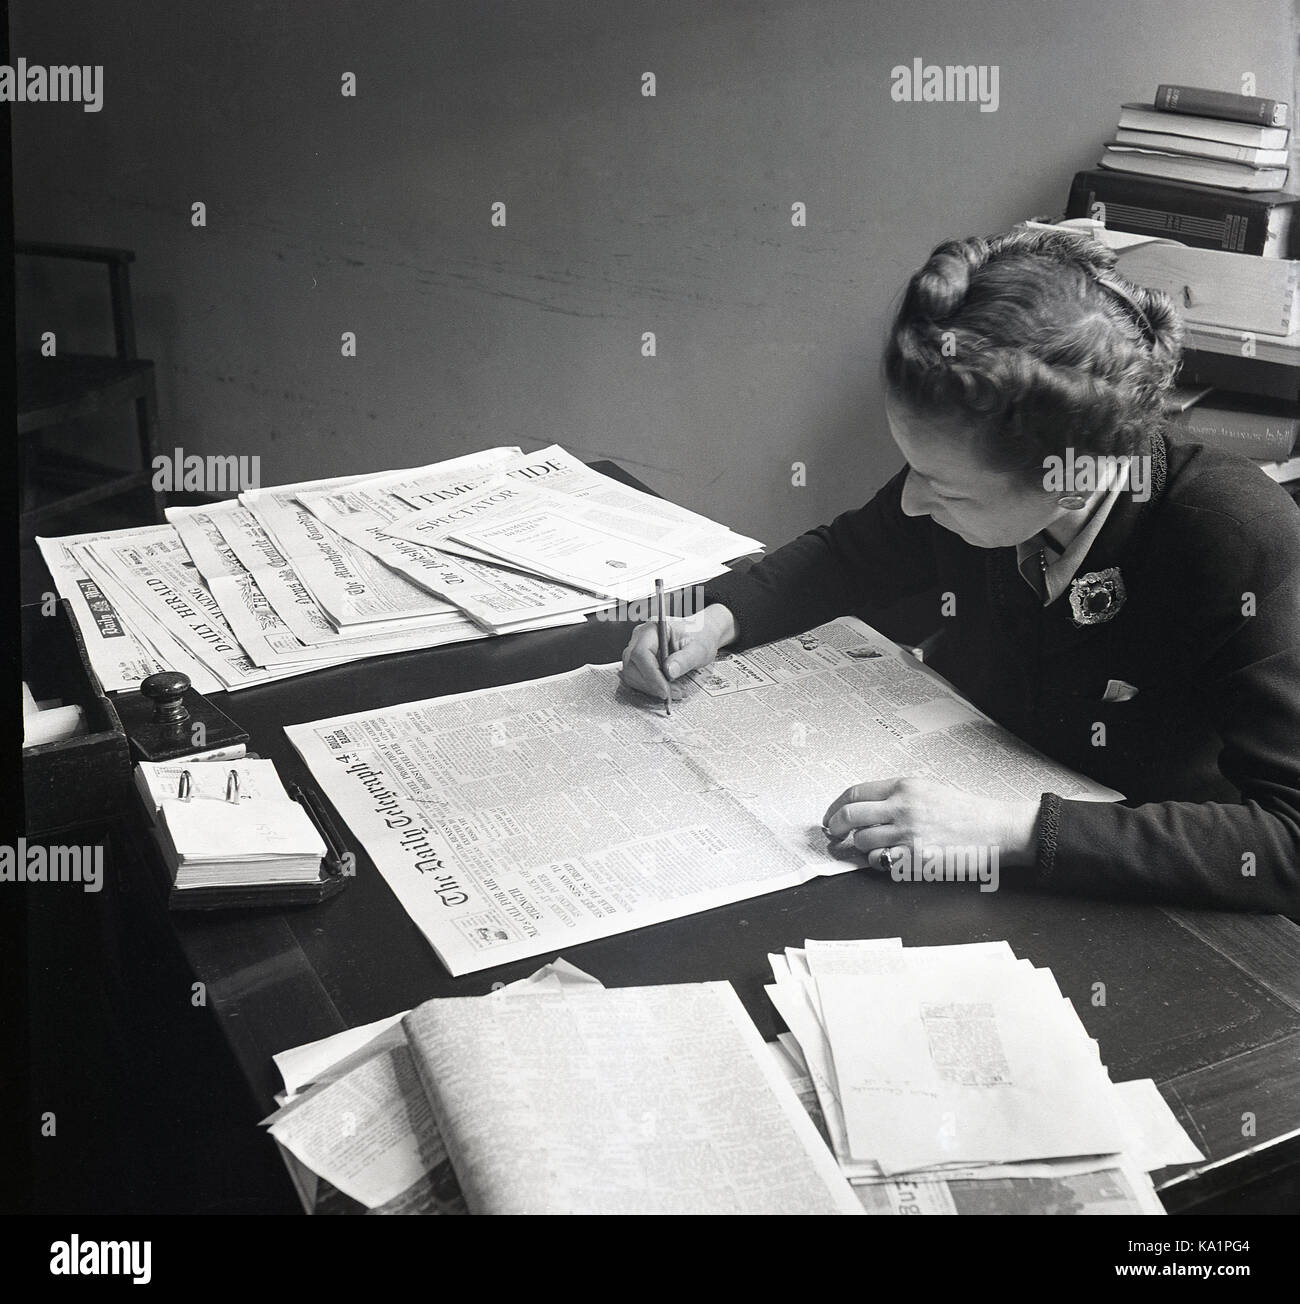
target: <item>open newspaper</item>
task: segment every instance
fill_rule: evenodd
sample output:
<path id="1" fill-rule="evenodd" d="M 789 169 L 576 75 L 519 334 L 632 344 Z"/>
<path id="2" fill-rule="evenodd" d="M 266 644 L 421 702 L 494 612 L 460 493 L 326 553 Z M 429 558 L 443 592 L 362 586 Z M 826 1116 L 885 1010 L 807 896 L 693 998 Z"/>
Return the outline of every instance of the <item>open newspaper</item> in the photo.
<path id="1" fill-rule="evenodd" d="M 597 983 L 541 981 L 479 997 L 430 1000 L 362 1046 L 265 1122 L 293 1162 L 290 1166 L 305 1200 L 314 1178 L 373 1212 L 588 1213 L 860 1213 L 864 1210 L 727 982 L 606 990 Z"/>
<path id="2" fill-rule="evenodd" d="M 808 633 L 721 660 L 684 680 L 684 698 L 673 713 L 622 686 L 617 665 L 591 666 L 549 678 L 287 727 L 291 741 L 451 974 L 464 974 L 801 884 L 816 876 L 859 869 L 865 858 L 830 849 L 819 822 L 828 803 L 852 782 L 901 776 L 926 776 L 990 797 L 1023 798 L 1050 791 L 1070 799 L 1113 800 L 1121 797 L 1033 751 L 964 700 L 940 676 L 858 620 L 843 618 Z M 996 849 L 971 849 L 970 878 L 995 887 Z"/>

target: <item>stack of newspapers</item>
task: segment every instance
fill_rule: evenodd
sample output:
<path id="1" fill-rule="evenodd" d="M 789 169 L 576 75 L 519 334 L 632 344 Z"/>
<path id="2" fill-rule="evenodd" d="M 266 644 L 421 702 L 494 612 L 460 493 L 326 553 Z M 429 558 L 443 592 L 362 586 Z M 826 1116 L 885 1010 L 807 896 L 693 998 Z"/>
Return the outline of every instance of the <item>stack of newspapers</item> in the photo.
<path id="1" fill-rule="evenodd" d="M 725 563 L 763 547 L 718 523 L 602 475 L 556 445 L 531 453 L 502 447 L 414 469 L 249 490 L 216 505 L 168 509 L 169 524 L 37 540 L 59 593 L 71 604 L 94 667 L 107 692 L 135 689 L 142 678 L 161 669 L 183 670 L 200 692 L 237 689 L 386 653 L 578 622 L 590 613 L 630 603 L 629 619 L 661 580 L 669 591 L 695 586 L 725 571 Z"/>
<path id="2" fill-rule="evenodd" d="M 778 1041 L 790 1060 L 786 1070 L 822 1123 L 827 1141 L 868 1213 L 1163 1213 L 1147 1173 L 1202 1159 L 1150 1080 L 1112 1083 L 1097 1049 L 1049 971 L 1016 958 L 1005 941 L 904 948 L 898 938 L 856 941 L 811 941 L 769 958 L 775 980 L 766 990 L 789 1029 Z"/>

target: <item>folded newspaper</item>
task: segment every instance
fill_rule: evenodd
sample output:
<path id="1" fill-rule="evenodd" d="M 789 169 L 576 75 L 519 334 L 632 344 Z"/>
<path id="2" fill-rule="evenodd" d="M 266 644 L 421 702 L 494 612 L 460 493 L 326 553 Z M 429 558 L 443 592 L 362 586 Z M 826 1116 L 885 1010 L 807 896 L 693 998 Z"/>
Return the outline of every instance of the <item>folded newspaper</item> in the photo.
<path id="1" fill-rule="evenodd" d="M 319 1047 L 302 1048 L 289 1057 L 301 1065 L 305 1054 L 316 1080 L 267 1120 L 309 1212 L 364 1210 L 377 1213 L 862 1213 L 862 1207 L 731 988 L 719 982 L 608 990 L 560 962 L 521 984 L 481 997 L 434 999 L 383 1027 L 370 1041 L 345 1033 L 341 1064 Z"/>

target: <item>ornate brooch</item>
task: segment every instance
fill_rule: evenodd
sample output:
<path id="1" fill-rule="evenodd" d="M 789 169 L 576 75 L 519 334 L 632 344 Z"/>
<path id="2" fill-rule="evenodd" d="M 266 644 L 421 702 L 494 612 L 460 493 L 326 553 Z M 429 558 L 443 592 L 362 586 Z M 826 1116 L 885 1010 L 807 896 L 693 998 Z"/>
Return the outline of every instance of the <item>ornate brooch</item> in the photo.
<path id="1" fill-rule="evenodd" d="M 1090 572 L 1072 581 L 1069 596 L 1073 622 L 1078 627 L 1099 624 L 1109 621 L 1118 613 L 1126 598 L 1126 590 L 1118 567 L 1111 567 L 1097 572 Z"/>

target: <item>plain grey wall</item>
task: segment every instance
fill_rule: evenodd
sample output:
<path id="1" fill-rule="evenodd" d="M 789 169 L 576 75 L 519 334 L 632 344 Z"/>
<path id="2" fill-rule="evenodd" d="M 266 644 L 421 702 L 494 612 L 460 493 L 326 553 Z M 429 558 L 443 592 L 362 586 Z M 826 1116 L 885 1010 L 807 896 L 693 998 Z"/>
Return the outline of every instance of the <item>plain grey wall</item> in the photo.
<path id="1" fill-rule="evenodd" d="M 183 4 L 170 0 L 12 0 L 12 60 L 105 65 L 104 109 L 91 115 L 72 105 L 13 106 L 17 235 L 134 247 L 141 352 L 159 361 L 164 446 L 200 453 L 261 453 L 263 483 L 418 464 L 495 444 L 560 442 L 584 458 L 615 457 L 659 492 L 774 544 L 864 499 L 901 464 L 883 425 L 876 365 L 886 319 L 901 284 L 935 242 L 1062 210 L 1073 171 L 1094 164 L 1123 100 L 1150 99 L 1160 80 L 1237 89 L 1243 72 L 1254 72 L 1260 95 L 1293 96 L 1297 24 L 1293 0 L 881 0 L 596 0 L 492 0 Z M 892 102 L 890 69 L 919 57 L 928 63 L 998 65 L 1000 105 Z M 358 357 L 341 357 L 341 332 L 357 332 Z M 190 225 L 191 202 L 207 204 L 207 228 Z M 489 224 L 490 204 L 507 204 L 505 229 Z M 643 331 L 656 333 L 657 357 L 641 356 Z M 343 72 L 356 73 L 357 97 L 340 95 Z M 793 462 L 807 464 L 807 487 L 791 486 Z M 30 344 L 43 323 L 23 318 L 19 334 Z M 807 227 L 791 226 L 794 202 L 807 204 Z M 640 93 L 644 71 L 657 77 L 654 99 Z"/>

